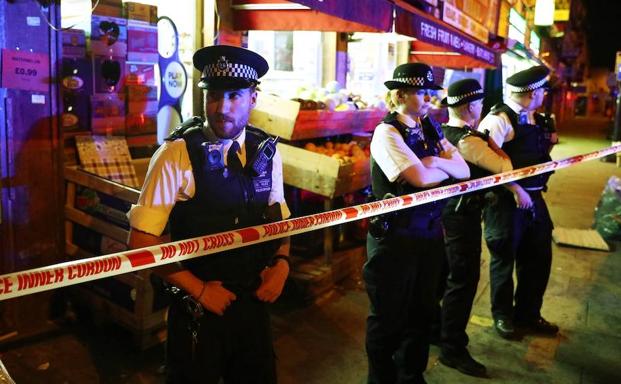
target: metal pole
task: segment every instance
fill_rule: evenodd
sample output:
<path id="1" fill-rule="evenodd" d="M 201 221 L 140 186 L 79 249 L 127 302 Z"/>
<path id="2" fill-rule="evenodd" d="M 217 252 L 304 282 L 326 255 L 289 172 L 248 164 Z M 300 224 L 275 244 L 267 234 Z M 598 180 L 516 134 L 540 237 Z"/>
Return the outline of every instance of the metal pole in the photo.
<path id="1" fill-rule="evenodd" d="M 614 124 L 613 128 L 612 141 L 613 145 L 617 144 L 621 142 L 621 82 L 617 83 L 619 91 L 616 98 L 616 107 Z M 621 167 L 621 155 L 617 152 L 616 159 L 616 163 L 617 167 Z"/>

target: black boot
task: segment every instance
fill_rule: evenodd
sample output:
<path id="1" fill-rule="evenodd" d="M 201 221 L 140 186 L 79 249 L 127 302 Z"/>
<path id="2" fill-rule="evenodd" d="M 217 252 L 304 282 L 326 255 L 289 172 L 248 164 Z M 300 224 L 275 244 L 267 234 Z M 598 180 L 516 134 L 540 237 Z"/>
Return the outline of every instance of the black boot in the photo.
<path id="1" fill-rule="evenodd" d="M 479 377 L 487 377 L 486 367 L 472 358 L 467 349 L 465 349 L 458 353 L 450 352 L 446 352 L 443 350 L 439 358 L 440 362 L 449 367 L 454 368 L 467 375 Z"/>

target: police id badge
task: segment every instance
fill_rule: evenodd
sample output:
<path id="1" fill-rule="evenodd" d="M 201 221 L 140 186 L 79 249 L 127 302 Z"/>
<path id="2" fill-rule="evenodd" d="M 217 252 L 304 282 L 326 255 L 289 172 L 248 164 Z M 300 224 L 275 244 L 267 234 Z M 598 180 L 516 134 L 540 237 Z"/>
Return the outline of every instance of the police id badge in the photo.
<path id="1" fill-rule="evenodd" d="M 204 169 L 207 171 L 213 171 L 217 170 L 224 169 L 224 158 L 223 143 L 214 142 L 204 142 L 200 145 L 203 149 L 204 159 Z"/>

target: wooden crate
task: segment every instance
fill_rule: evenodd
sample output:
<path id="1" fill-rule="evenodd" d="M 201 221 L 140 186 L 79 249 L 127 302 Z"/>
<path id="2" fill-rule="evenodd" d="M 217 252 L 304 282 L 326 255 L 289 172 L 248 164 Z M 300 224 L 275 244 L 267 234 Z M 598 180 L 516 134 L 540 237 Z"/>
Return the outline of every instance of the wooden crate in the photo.
<path id="1" fill-rule="evenodd" d="M 273 135 L 277 135 L 286 140 L 301 140 L 345 134 L 360 131 L 372 131 L 386 114 L 386 110 L 365 110 L 343 111 L 338 112 L 326 110 L 300 110 L 300 103 L 261 92 L 258 98 L 256 107 L 251 111 L 249 123 Z"/>
<path id="2" fill-rule="evenodd" d="M 370 184 L 370 166 L 368 161 L 363 161 L 341 164 L 338 159 L 279 142 L 278 146 L 283 162 L 283 177 L 286 184 L 322 195 L 331 198 L 364 188 Z"/>
<path id="3" fill-rule="evenodd" d="M 165 319 L 167 307 L 158 302 L 150 278 L 151 270 L 143 270 L 135 273 L 129 273 L 112 277 L 110 283 L 116 287 L 108 290 L 103 286 L 91 282 L 76 286 L 75 292 L 76 298 L 91 308 L 98 319 L 107 318 L 129 329 L 133 333 L 135 345 L 141 350 L 165 340 Z M 80 170 L 74 166 L 69 166 L 65 168 L 66 190 L 65 219 L 65 233 L 66 253 L 71 260 L 97 256 L 75 244 L 73 234 L 77 224 L 124 245 L 128 237 L 128 230 L 114 223 L 88 213 L 77 208 L 75 204 L 77 186 L 83 186 L 128 203 L 136 204 L 140 191 Z M 148 159 L 133 160 L 140 183 L 143 184 Z"/>

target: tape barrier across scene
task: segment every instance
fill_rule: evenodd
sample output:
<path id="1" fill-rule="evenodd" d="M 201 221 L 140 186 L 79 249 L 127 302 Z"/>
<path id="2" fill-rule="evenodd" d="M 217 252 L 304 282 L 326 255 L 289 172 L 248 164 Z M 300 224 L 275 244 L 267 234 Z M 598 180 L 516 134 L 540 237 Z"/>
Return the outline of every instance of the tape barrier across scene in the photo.
<path id="1" fill-rule="evenodd" d="M 621 144 L 589 153 L 548 162 L 482 178 L 465 181 L 450 185 L 383 200 L 286 220 L 234 230 L 153 246 L 90 258 L 76 260 L 29 270 L 7 274 L 0 276 L 0 301 L 39 292 L 159 266 L 171 263 L 307 232 L 427 203 L 478 190 L 489 188 L 535 175 L 553 171 L 613 154 L 621 151 Z"/>

